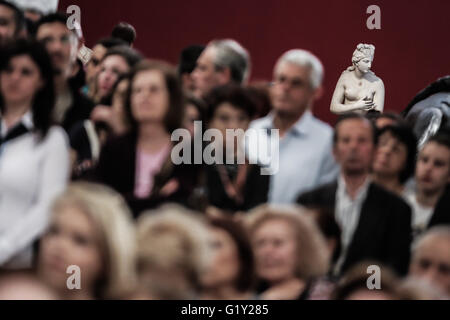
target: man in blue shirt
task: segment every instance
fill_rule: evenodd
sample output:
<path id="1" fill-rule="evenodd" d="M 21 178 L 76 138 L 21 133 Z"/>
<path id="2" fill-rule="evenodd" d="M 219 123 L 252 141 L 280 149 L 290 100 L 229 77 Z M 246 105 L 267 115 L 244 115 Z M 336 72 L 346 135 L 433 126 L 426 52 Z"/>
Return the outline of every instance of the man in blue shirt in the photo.
<path id="1" fill-rule="evenodd" d="M 269 202 L 279 204 L 294 203 L 299 194 L 317 187 L 336 178 L 338 171 L 332 152 L 332 128 L 327 124 L 314 117 L 312 111 L 314 101 L 320 98 L 322 94 L 323 66 L 319 59 L 306 50 L 294 49 L 283 54 L 276 64 L 274 70 L 274 77 L 270 92 L 273 109 L 269 115 L 252 123 L 251 128 L 256 129 L 279 129 L 279 160 L 278 165 L 272 166 L 278 169 L 271 177 L 269 195 Z M 248 150 L 250 157 L 252 152 Z"/>

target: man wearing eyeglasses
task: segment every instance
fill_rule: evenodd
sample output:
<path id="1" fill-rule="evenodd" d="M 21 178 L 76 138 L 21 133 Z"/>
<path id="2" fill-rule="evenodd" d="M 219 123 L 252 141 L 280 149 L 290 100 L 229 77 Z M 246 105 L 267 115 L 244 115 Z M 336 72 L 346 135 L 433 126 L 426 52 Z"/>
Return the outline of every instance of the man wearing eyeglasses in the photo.
<path id="1" fill-rule="evenodd" d="M 332 130 L 330 126 L 314 117 L 311 111 L 315 101 L 321 97 L 322 93 L 323 66 L 319 59 L 306 50 L 294 49 L 283 54 L 276 64 L 274 70 L 274 77 L 270 92 L 273 110 L 267 117 L 252 122 L 252 128 L 259 129 L 278 129 L 280 138 L 279 145 L 279 170 L 271 176 L 269 195 L 269 202 L 277 204 L 283 204 L 294 203 L 298 195 L 334 179 L 337 175 L 337 166 L 332 155 Z M 250 156 L 253 151 L 248 151 Z"/>

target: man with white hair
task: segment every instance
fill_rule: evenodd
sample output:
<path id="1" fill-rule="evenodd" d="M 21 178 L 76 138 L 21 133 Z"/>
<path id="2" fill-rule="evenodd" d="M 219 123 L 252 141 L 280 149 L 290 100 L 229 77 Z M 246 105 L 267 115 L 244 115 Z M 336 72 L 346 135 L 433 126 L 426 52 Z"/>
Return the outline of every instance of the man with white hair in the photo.
<path id="1" fill-rule="evenodd" d="M 194 85 L 194 95 L 199 98 L 205 97 L 213 88 L 230 83 L 245 84 L 249 78 L 250 68 L 250 56 L 246 49 L 241 46 L 237 41 L 230 39 L 214 40 L 209 43 L 198 59 L 196 67 L 192 74 Z"/>
<path id="2" fill-rule="evenodd" d="M 278 171 L 271 177 L 269 195 L 269 202 L 278 204 L 293 203 L 298 195 L 334 179 L 337 175 L 337 166 L 332 155 L 332 137 L 333 131 L 331 127 L 313 116 L 312 109 L 314 102 L 322 96 L 322 84 L 324 69 L 322 64 L 318 58 L 306 50 L 294 49 L 283 54 L 279 59 L 274 68 L 274 78 L 270 92 L 273 110 L 269 115 L 252 123 L 251 127 L 255 129 L 278 129 L 280 138 L 279 145 L 279 160 Z M 248 155 L 252 157 L 250 150 Z"/>
<path id="3" fill-rule="evenodd" d="M 419 237 L 413 245 L 412 248 L 412 257 L 409 270 L 409 274 L 412 278 L 419 279 L 439 289 L 450 298 L 450 226 L 437 226 L 430 229 Z"/>

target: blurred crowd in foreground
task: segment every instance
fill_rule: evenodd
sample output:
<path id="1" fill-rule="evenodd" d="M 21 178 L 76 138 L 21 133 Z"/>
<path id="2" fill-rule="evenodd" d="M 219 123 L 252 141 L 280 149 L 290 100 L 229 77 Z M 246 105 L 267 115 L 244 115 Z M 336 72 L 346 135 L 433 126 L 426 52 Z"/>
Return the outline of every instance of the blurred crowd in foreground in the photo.
<path id="1" fill-rule="evenodd" d="M 274 66 L 273 80 L 249 84 L 251 64 L 250 53 L 234 39 L 218 39 L 184 48 L 177 67 L 165 61 L 148 59 L 132 46 L 138 33 L 129 23 L 121 23 L 90 49 L 85 46 L 80 28 L 69 29 L 65 14 L 18 9 L 13 3 L 0 0 L 0 299 L 150 299 L 267 300 L 372 299 L 397 300 L 450 299 L 450 134 L 443 125 L 421 140 L 411 123 L 398 114 L 360 111 L 342 114 L 333 128 L 313 115 L 314 102 L 321 97 L 324 68 L 320 59 L 307 50 L 293 49 L 281 54 Z M 227 130 L 259 129 L 270 139 L 271 128 L 279 131 L 278 170 L 271 175 L 261 174 L 268 163 L 259 157 L 257 140 L 242 151 L 239 139 L 225 134 Z M 209 129 L 216 129 L 224 139 L 215 138 L 200 147 L 202 155 L 214 149 L 214 161 L 174 163 L 172 154 L 188 159 L 194 158 L 194 139 Z M 173 140 L 175 130 L 186 128 L 181 145 Z M 236 161 L 241 152 L 245 155 L 243 161 Z"/>

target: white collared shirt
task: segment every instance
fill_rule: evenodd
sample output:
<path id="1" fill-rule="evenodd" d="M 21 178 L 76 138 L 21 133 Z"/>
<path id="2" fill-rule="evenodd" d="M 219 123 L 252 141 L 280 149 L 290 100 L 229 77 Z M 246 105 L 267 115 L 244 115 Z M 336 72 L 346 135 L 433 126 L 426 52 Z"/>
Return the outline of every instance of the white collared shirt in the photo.
<path id="1" fill-rule="evenodd" d="M 269 190 L 269 202 L 275 204 L 287 204 L 294 203 L 299 195 L 336 179 L 339 170 L 332 153 L 332 139 L 333 131 L 331 127 L 327 124 L 314 117 L 310 111 L 306 111 L 303 115 L 292 127 L 279 142 L 279 159 L 278 172 L 271 176 Z M 256 120 L 251 123 L 251 129 L 274 129 L 274 116 L 272 113 L 261 119 Z M 249 154 L 250 160 L 253 156 Z"/>
<path id="2" fill-rule="evenodd" d="M 65 189 L 69 175 L 69 156 L 68 139 L 63 129 L 59 127 L 51 127 L 43 140 L 39 140 L 37 135 L 31 131 L 4 143 L 1 147 L 0 158 L 0 266 L 6 268 L 26 268 L 31 266 L 32 256 L 32 244 L 46 229 L 49 221 L 50 213 L 50 207 L 56 196 Z M 33 128 L 32 115 L 30 111 L 22 117 L 21 121 L 23 125 L 29 129 Z M 7 134 L 4 123 L 0 118 L 2 138 Z"/>
<path id="3" fill-rule="evenodd" d="M 338 185 L 336 194 L 335 217 L 337 223 L 341 230 L 341 239 L 342 251 L 337 263 L 335 271 L 340 270 L 347 254 L 348 249 L 352 240 L 360 219 L 361 209 L 363 204 L 366 199 L 369 187 L 371 182 L 369 178 L 366 178 L 365 182 L 359 189 L 354 199 L 351 198 L 348 193 L 345 181 L 342 175 L 338 178 Z"/>
<path id="4" fill-rule="evenodd" d="M 32 130 L 34 126 L 33 123 L 33 115 L 31 111 L 29 111 L 23 115 L 20 121 L 17 125 L 21 123 L 29 130 Z M 0 138 L 4 138 L 10 130 L 10 129 L 14 129 L 13 128 L 8 128 L 5 122 L 1 117 L 1 113 L 0 115 Z"/>

